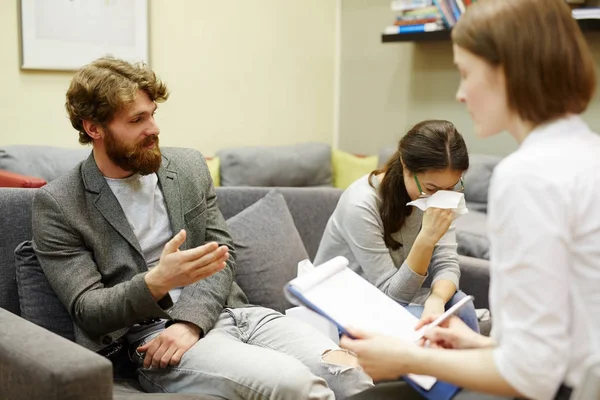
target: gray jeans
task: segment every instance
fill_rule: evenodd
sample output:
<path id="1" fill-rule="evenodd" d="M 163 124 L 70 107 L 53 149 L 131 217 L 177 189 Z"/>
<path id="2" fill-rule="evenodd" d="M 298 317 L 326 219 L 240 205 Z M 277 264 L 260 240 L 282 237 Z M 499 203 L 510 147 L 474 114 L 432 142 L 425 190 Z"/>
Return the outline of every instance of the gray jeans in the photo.
<path id="1" fill-rule="evenodd" d="M 344 399 L 373 386 L 371 379 L 359 369 L 330 363 L 322 359 L 323 354 L 339 348 L 335 343 L 307 324 L 269 309 L 258 307 L 224 309 L 212 330 L 184 354 L 179 365 L 165 368 L 143 368 L 138 357 L 138 379 L 143 389 L 148 392 L 191 393 L 211 395 L 228 399 Z"/>

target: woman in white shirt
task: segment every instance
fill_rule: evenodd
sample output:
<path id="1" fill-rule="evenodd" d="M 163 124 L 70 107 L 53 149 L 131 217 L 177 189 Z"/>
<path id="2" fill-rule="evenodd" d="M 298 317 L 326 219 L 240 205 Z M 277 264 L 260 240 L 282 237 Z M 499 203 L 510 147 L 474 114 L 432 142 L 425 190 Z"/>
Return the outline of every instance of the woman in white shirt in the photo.
<path id="1" fill-rule="evenodd" d="M 596 82 L 593 59 L 581 32 L 564 0 L 480 0 L 467 10 L 453 29 L 454 59 L 462 77 L 456 98 L 465 104 L 474 122 L 477 136 L 488 137 L 506 130 L 520 143 L 519 149 L 502 161 L 494 171 L 489 195 L 488 226 L 491 248 L 491 279 L 490 298 L 493 326 L 491 338 L 476 334 L 455 317 L 442 327 L 428 330 L 426 336 L 433 344 L 432 348 L 419 347 L 396 339 L 355 331 L 358 340 L 343 338 L 342 345 L 358 354 L 360 363 L 375 380 L 392 380 L 409 373 L 430 375 L 468 389 L 455 398 L 480 398 L 472 392 L 545 400 L 570 398 L 570 392 L 581 384 L 584 370 L 600 352 L 600 159 L 600 136 L 592 132 L 579 116 L 587 107 L 594 93 Z M 398 383 L 397 394 L 411 399 L 410 388 Z M 376 390 L 371 395 L 364 398 L 377 398 Z"/>

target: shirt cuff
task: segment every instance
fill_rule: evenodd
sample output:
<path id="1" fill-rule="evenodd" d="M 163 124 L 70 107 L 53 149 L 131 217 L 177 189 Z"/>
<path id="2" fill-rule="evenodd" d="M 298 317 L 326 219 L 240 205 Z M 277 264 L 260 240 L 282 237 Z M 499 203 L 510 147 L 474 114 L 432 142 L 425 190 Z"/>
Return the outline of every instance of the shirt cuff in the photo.
<path id="1" fill-rule="evenodd" d="M 456 288 L 456 290 L 459 290 L 459 276 L 456 272 L 452 271 L 441 271 L 434 275 L 431 285 L 433 286 L 437 281 L 441 280 L 445 280 L 450 281 L 455 284 Z"/>
<path id="2" fill-rule="evenodd" d="M 406 303 L 410 303 L 421 287 L 428 275 L 428 273 L 423 276 L 413 271 L 406 262 L 404 262 L 392 279 L 387 290 L 387 295 L 399 302 Z"/>

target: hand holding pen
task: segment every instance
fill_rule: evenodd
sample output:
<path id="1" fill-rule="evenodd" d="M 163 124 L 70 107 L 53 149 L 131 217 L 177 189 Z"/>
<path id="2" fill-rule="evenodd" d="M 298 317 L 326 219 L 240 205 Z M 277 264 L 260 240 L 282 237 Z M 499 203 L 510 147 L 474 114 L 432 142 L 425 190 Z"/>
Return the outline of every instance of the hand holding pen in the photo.
<path id="1" fill-rule="evenodd" d="M 428 347 L 452 349 L 467 349 L 489 347 L 495 346 L 495 342 L 490 338 L 475 332 L 454 314 L 463 306 L 474 299 L 473 296 L 467 296 L 457 303 L 443 314 L 439 316 L 432 316 L 421 321 L 420 320 L 415 329 L 420 331 L 421 339 L 419 339 L 419 344 L 424 347 Z"/>

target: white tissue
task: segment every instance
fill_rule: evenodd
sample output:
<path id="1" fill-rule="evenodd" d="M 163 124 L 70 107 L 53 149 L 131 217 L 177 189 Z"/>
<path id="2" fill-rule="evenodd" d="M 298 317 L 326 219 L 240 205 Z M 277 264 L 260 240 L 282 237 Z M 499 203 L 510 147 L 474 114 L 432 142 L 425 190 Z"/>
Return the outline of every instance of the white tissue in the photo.
<path id="1" fill-rule="evenodd" d="M 435 193 L 431 196 L 426 198 L 421 198 L 407 203 L 407 205 L 414 206 L 424 211 L 430 207 L 455 210 L 454 211 L 457 217 L 458 216 L 468 213 L 463 193 L 455 192 L 454 191 L 440 190 Z"/>

